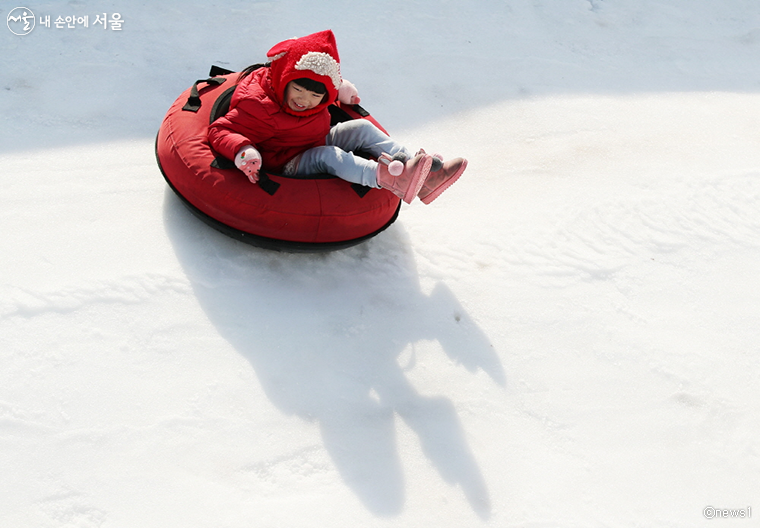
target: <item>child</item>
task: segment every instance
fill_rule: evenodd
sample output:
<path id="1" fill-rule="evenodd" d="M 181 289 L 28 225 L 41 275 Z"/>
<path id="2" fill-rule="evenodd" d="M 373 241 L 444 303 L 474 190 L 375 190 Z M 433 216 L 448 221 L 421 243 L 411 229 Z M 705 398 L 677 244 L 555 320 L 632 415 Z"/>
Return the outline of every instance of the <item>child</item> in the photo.
<path id="1" fill-rule="evenodd" d="M 414 155 L 367 120 L 359 119 L 339 124 L 331 128 L 328 106 L 337 100 L 347 104 L 359 104 L 357 89 L 349 82 L 341 78 L 338 51 L 332 31 L 328 30 L 277 44 L 268 53 L 269 65 L 257 69 L 250 67 L 242 72 L 227 113 L 209 126 L 208 138 L 213 149 L 230 160 L 256 184 L 260 169 L 287 175 L 328 173 L 354 183 L 377 188 L 385 188 L 410 204 L 416 195 L 427 205 L 459 178 L 468 162 L 460 157 L 443 163 L 439 156 L 433 157 L 421 150 Z M 368 160 L 352 153 L 361 150 L 373 156 L 379 161 Z"/>

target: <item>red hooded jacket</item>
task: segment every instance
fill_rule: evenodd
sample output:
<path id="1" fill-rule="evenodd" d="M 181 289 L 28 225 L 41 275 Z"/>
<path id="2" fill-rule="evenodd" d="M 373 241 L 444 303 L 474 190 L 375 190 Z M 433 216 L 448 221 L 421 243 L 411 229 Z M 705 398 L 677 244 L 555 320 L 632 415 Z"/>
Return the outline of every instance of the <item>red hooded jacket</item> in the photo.
<path id="1" fill-rule="evenodd" d="M 267 54 L 271 64 L 254 72 L 241 80 L 233 94 L 228 113 L 210 125 L 208 133 L 209 142 L 214 150 L 228 159 L 233 159 L 242 146 L 253 145 L 262 155 L 262 169 L 280 173 L 286 163 L 305 150 L 325 144 L 325 139 L 330 127 L 330 115 L 327 107 L 336 100 L 341 82 L 339 58 L 333 31 L 327 30 L 300 38 L 287 40 L 274 46 Z M 287 84 L 293 80 L 304 77 L 320 82 L 327 87 L 327 95 L 320 105 L 305 112 L 295 112 L 286 106 L 284 96 Z"/>

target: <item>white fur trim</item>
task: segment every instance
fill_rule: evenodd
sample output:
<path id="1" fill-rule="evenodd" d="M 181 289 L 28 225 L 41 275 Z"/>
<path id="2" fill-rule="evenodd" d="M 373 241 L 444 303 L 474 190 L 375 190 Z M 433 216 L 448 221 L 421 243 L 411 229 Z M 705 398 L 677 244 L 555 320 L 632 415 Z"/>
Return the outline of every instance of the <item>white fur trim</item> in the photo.
<path id="1" fill-rule="evenodd" d="M 340 88 L 341 83 L 340 66 L 338 62 L 333 57 L 326 53 L 322 52 L 308 52 L 301 57 L 295 66 L 295 70 L 308 70 L 317 74 L 330 77 L 336 90 Z"/>

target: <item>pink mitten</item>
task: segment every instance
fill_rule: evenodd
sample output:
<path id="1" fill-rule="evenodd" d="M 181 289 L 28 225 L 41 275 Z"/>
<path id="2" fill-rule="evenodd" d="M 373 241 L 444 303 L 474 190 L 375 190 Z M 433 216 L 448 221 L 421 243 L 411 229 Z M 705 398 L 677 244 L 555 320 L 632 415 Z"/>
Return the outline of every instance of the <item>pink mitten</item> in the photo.
<path id="1" fill-rule="evenodd" d="M 259 176 L 259 170 L 261 166 L 261 157 L 258 151 L 252 146 L 248 145 L 241 148 L 236 155 L 234 160 L 236 167 L 246 174 L 251 183 L 257 183 Z"/>
<path id="2" fill-rule="evenodd" d="M 358 96 L 358 92 L 356 88 L 349 80 L 343 79 L 341 85 L 339 89 L 338 99 L 341 103 L 346 104 L 360 104 L 360 97 Z"/>

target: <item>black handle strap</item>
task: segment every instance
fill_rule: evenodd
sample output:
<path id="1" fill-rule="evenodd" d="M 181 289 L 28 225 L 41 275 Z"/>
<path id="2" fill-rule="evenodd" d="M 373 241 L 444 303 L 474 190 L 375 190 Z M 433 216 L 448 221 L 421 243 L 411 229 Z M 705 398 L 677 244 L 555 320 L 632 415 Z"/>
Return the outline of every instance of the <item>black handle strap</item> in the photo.
<path id="1" fill-rule="evenodd" d="M 190 95 L 182 110 L 197 113 L 201 106 L 201 100 L 199 95 L 198 86 L 201 83 L 212 84 L 218 86 L 224 83 L 228 79 L 221 77 L 210 77 L 212 78 L 197 80 L 192 86 Z"/>
<path id="2" fill-rule="evenodd" d="M 259 171 L 259 177 L 258 184 L 268 195 L 272 196 L 276 193 L 281 184 L 270 179 L 268 175 L 263 171 Z"/>
<path id="3" fill-rule="evenodd" d="M 215 65 L 211 65 L 209 73 L 209 77 L 214 77 L 234 73 L 234 71 Z"/>
<path id="4" fill-rule="evenodd" d="M 373 188 L 366 186 L 357 183 L 355 183 L 351 185 L 351 186 L 354 192 L 361 198 L 362 198 Z"/>

